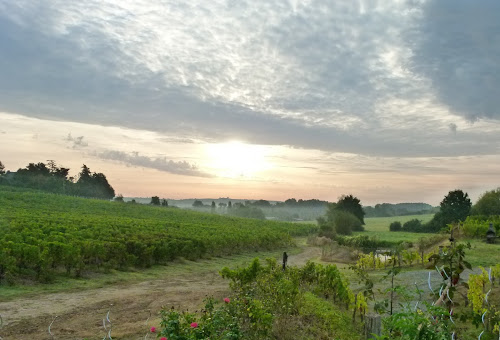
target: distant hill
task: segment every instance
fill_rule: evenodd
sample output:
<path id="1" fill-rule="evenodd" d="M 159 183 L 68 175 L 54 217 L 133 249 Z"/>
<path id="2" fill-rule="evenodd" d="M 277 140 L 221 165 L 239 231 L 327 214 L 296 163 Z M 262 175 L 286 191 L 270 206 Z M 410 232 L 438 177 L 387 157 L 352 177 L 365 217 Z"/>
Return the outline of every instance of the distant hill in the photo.
<path id="1" fill-rule="evenodd" d="M 382 217 L 401 216 L 408 215 L 427 214 L 434 213 L 440 209 L 438 207 L 434 207 L 428 204 L 424 203 L 399 203 L 397 204 L 384 203 L 380 204 L 376 204 L 374 207 L 370 206 L 363 207 L 367 217 Z"/>

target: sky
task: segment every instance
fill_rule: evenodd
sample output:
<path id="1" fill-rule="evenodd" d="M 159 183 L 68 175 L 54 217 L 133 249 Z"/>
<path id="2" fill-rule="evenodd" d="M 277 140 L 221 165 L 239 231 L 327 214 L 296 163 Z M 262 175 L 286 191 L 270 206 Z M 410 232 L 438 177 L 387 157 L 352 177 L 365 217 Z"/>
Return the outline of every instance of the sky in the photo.
<path id="1" fill-rule="evenodd" d="M 54 160 L 75 176 L 84 163 L 94 172 L 104 172 L 116 192 L 125 196 L 178 198 L 235 198 L 281 200 L 292 198 L 335 200 L 343 194 L 354 194 L 365 205 L 387 202 L 424 202 L 437 205 L 450 190 L 463 189 L 475 201 L 482 192 L 499 187 L 500 153 L 500 3 L 496 0 L 245 0 L 233 1 L 69 0 L 0 0 L 0 161 L 12 172 L 32 162 Z"/>

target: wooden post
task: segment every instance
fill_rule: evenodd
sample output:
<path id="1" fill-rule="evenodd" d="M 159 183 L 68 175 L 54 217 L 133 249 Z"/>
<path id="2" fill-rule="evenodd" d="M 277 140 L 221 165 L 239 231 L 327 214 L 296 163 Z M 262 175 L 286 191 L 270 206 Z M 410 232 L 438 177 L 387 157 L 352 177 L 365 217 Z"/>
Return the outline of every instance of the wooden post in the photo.
<path id="1" fill-rule="evenodd" d="M 365 318 L 365 326 L 364 330 L 365 335 L 365 339 L 375 339 L 372 334 L 379 336 L 381 335 L 381 316 L 379 315 L 367 315 Z"/>

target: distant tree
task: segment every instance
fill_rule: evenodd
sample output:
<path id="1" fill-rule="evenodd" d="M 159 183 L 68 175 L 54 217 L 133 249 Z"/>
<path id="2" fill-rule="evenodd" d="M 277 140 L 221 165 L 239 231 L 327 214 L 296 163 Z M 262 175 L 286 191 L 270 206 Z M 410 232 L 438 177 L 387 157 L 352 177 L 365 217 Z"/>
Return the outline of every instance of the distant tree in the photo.
<path id="1" fill-rule="evenodd" d="M 38 162 L 40 163 L 30 163 L 24 169 L 20 169 L 19 168 L 18 173 L 22 175 L 26 175 L 31 177 L 40 176 L 49 176 L 51 172 L 50 173 L 50 169 L 42 162 Z"/>
<path id="2" fill-rule="evenodd" d="M 401 222 L 397 221 L 395 221 L 390 224 L 389 229 L 391 231 L 401 231 L 402 229 L 402 227 Z"/>
<path id="3" fill-rule="evenodd" d="M 269 207 L 271 206 L 270 202 L 266 200 L 261 199 L 253 202 L 253 206 L 260 207 Z"/>
<path id="4" fill-rule="evenodd" d="M 482 194 L 476 203 L 472 208 L 471 213 L 474 215 L 483 215 L 487 216 L 496 215 L 500 215 L 500 188 L 495 189 L 497 190 L 488 191 Z"/>
<path id="5" fill-rule="evenodd" d="M 347 211 L 338 211 L 334 218 L 334 223 L 335 229 L 338 234 L 351 235 L 353 231 L 359 231 L 362 227 L 361 222 L 356 216 L 351 213 Z"/>
<path id="6" fill-rule="evenodd" d="M 321 217 L 317 219 L 320 230 L 320 235 L 329 237 L 328 234 L 334 235 L 337 234 L 350 235 L 354 231 L 363 231 L 364 229 L 361 222 L 355 215 L 348 211 L 342 210 L 337 208 L 338 204 L 332 203 L 331 202 L 328 206 L 327 212 L 325 217 Z"/>
<path id="7" fill-rule="evenodd" d="M 5 173 L 5 168 L 4 164 L 0 161 L 0 175 L 6 174 Z"/>
<path id="8" fill-rule="evenodd" d="M 165 199 L 163 199 L 161 205 L 164 207 L 168 207 L 168 201 Z"/>
<path id="9" fill-rule="evenodd" d="M 422 225 L 421 220 L 415 219 L 411 219 L 413 220 L 408 221 L 403 224 L 402 229 L 403 231 L 412 232 L 417 232 L 421 231 L 422 227 Z"/>
<path id="10" fill-rule="evenodd" d="M 75 186 L 74 193 L 79 196 L 90 197 L 94 198 L 107 199 L 113 199 L 115 196 L 115 192 L 114 190 L 107 180 L 106 176 L 102 173 L 92 173 L 88 167 L 84 163 L 78 177 L 78 179 Z"/>
<path id="11" fill-rule="evenodd" d="M 442 214 L 442 218 L 445 223 L 451 223 L 460 221 L 464 221 L 469 214 L 470 214 L 471 206 L 472 205 L 467 193 L 465 193 L 461 190 L 453 190 L 455 191 L 450 191 L 440 204 L 440 211 Z"/>
<path id="12" fill-rule="evenodd" d="M 114 198 L 114 201 L 119 202 L 124 202 L 123 196 L 124 195 L 120 194 Z"/>
<path id="13" fill-rule="evenodd" d="M 232 203 L 230 200 L 228 203 L 228 209 L 231 209 L 232 207 Z"/>
<path id="14" fill-rule="evenodd" d="M 472 205 L 467 193 L 465 193 L 461 190 L 455 190 L 448 193 L 440 204 L 440 209 L 434 216 L 423 228 L 426 232 L 437 232 L 449 224 L 465 220 L 468 215 L 470 214 Z"/>
<path id="15" fill-rule="evenodd" d="M 226 203 L 220 202 L 218 205 L 219 209 L 220 207 L 221 209 L 226 207 L 228 205 Z"/>
<path id="16" fill-rule="evenodd" d="M 233 216 L 248 218 L 259 219 L 263 220 L 265 219 L 265 215 L 261 209 L 255 207 L 251 207 L 245 206 L 240 203 L 234 204 L 234 208 L 230 210 L 229 214 Z"/>
<path id="17" fill-rule="evenodd" d="M 336 205 L 336 210 L 338 210 L 348 212 L 352 214 L 358 218 L 362 225 L 364 225 L 364 217 L 365 213 L 360 203 L 360 200 L 352 195 L 342 195 L 339 199 Z"/>
<path id="18" fill-rule="evenodd" d="M 95 188 L 96 196 L 93 196 L 97 198 L 110 199 L 111 199 L 115 196 L 115 192 L 114 190 L 107 180 L 106 176 L 102 173 L 93 173 L 92 178 L 93 184 Z"/>
<path id="19" fill-rule="evenodd" d="M 79 174 L 77 183 L 85 184 L 91 182 L 92 174 L 89 168 L 84 164 L 82 165 L 82 169 Z"/>
<path id="20" fill-rule="evenodd" d="M 160 200 L 158 196 L 153 196 L 151 199 L 151 200 L 150 204 L 153 205 L 158 205 L 159 207 L 160 203 Z"/>
<path id="21" fill-rule="evenodd" d="M 291 206 L 295 206 L 297 204 L 297 200 L 295 198 L 291 198 L 284 201 L 285 205 Z"/>
<path id="22" fill-rule="evenodd" d="M 334 238 L 336 234 L 336 230 L 334 224 L 329 222 L 326 218 L 322 217 L 320 217 L 316 219 L 318 224 L 319 230 L 319 236 L 322 237 L 327 237 L 331 239 L 333 239 Z"/>
<path id="23" fill-rule="evenodd" d="M 195 200 L 192 205 L 192 206 L 196 208 L 203 207 L 204 205 L 202 201 L 200 200 Z"/>
<path id="24" fill-rule="evenodd" d="M 135 199 L 132 199 L 132 200 L 127 203 L 133 204 L 136 204 L 137 203 Z"/>
<path id="25" fill-rule="evenodd" d="M 216 203 L 213 201 L 212 200 L 211 207 L 211 211 L 214 212 L 216 208 Z"/>

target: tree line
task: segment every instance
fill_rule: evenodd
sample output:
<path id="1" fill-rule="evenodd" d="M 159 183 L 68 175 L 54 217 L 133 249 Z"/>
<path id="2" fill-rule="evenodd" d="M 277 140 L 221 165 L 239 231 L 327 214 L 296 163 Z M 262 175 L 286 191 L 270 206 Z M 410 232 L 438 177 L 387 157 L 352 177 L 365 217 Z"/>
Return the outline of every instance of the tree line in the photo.
<path id="1" fill-rule="evenodd" d="M 390 231 L 427 232 L 438 232 L 449 224 L 464 222 L 471 219 L 483 221 L 490 220 L 495 216 L 500 216 L 500 188 L 485 192 L 479 198 L 477 202 L 473 205 L 467 193 L 459 189 L 450 191 L 443 199 L 440 203 L 439 210 L 434 215 L 431 221 L 424 223 L 418 219 L 413 219 L 402 224 L 398 221 L 392 222 L 389 227 Z"/>
<path id="2" fill-rule="evenodd" d="M 60 167 L 52 160 L 48 160 L 47 163 L 30 163 L 24 168 L 19 168 L 16 172 L 5 171 L 5 166 L 0 161 L 0 184 L 33 189 L 49 192 L 68 195 L 104 199 L 111 199 L 115 196 L 115 192 L 113 188 L 109 183 L 106 177 L 103 173 L 93 172 L 84 164 L 76 177 L 69 176 L 70 168 Z"/>

